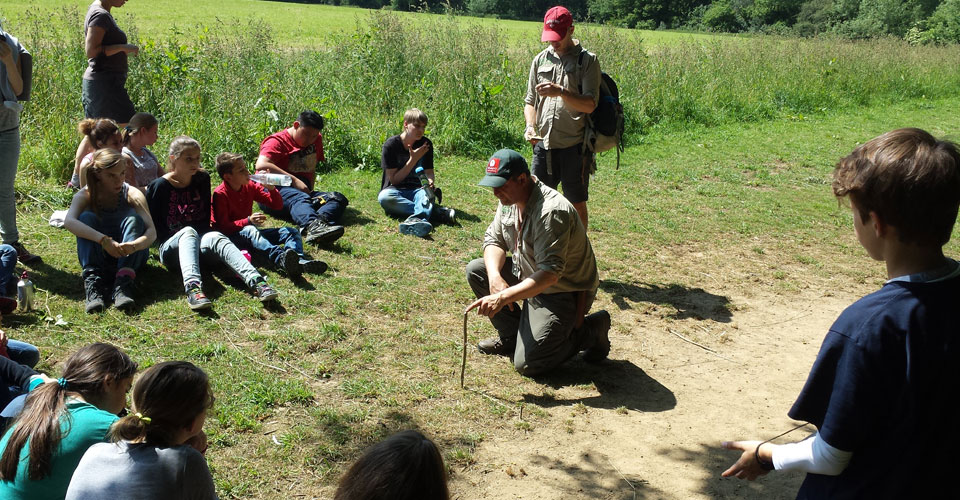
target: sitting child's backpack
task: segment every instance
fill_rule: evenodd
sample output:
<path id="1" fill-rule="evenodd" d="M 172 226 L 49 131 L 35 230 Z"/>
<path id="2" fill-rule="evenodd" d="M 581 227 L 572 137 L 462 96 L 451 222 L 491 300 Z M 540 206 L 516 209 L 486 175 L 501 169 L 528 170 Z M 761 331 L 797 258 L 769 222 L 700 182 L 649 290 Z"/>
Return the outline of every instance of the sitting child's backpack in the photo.
<path id="1" fill-rule="evenodd" d="M 623 107 L 620 102 L 618 88 L 615 82 L 608 74 L 601 72 L 601 79 L 599 87 L 599 97 L 597 106 L 593 112 L 589 115 L 584 139 L 585 147 L 596 154 L 617 148 L 617 169 L 619 168 L 620 154 L 624 149 L 623 143 L 624 121 Z M 578 65 L 582 66 L 584 52 L 581 52 L 578 61 Z"/>

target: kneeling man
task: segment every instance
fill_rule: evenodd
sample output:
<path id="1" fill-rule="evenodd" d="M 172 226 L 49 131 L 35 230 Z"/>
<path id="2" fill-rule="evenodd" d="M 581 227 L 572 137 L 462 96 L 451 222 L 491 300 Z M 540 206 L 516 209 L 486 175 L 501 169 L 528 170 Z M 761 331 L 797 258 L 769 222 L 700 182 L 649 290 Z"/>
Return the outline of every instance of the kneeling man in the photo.
<path id="1" fill-rule="evenodd" d="M 516 370 L 525 376 L 547 372 L 584 349 L 585 361 L 599 362 L 606 358 L 610 349 L 608 335 L 610 316 L 605 310 L 584 317 L 594 301 L 599 282 L 595 256 L 578 213 L 566 198 L 531 175 L 526 161 L 517 151 L 502 149 L 490 158 L 480 185 L 493 188 L 493 193 L 500 201 L 493 221 L 486 231 L 483 244 L 483 258 L 469 262 L 466 272 L 468 281 L 478 299 L 467 308 L 490 318 L 500 337 L 481 341 L 478 346 L 481 353 L 512 356 Z"/>

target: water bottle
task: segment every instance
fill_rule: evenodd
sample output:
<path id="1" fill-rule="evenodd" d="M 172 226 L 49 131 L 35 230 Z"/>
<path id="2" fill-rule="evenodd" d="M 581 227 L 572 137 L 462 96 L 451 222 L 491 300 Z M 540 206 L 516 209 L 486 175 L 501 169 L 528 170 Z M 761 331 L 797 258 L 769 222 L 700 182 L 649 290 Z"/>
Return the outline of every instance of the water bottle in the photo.
<path id="1" fill-rule="evenodd" d="M 253 174 L 249 176 L 250 180 L 263 184 L 278 186 L 292 186 L 292 179 L 289 175 L 269 173 L 259 173 L 257 174 Z"/>
<path id="2" fill-rule="evenodd" d="M 35 291 L 33 283 L 29 278 L 26 271 L 24 271 L 17 285 L 18 309 L 19 311 L 24 312 L 32 311 L 34 308 L 34 299 Z"/>
<path id="3" fill-rule="evenodd" d="M 428 177 L 426 176 L 424 168 L 421 166 L 416 166 L 415 173 L 418 177 L 424 190 L 425 190 L 431 203 L 434 202 L 435 194 L 433 188 L 429 187 L 430 183 Z"/>

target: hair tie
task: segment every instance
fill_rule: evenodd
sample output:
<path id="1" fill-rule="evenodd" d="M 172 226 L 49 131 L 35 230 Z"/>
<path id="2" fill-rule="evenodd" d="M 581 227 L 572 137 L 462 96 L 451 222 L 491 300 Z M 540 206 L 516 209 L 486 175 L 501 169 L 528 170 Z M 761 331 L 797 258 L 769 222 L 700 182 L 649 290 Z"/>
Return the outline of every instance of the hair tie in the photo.
<path id="1" fill-rule="evenodd" d="M 132 127 L 129 125 L 127 125 L 124 127 L 126 131 L 131 132 L 133 131 Z"/>
<path id="2" fill-rule="evenodd" d="M 145 424 L 150 424 L 152 420 L 150 417 L 146 417 L 141 414 L 141 413 L 138 412 L 134 414 L 137 418 Z"/>
<path id="3" fill-rule="evenodd" d="M 57 379 L 57 382 L 60 388 L 65 389 L 67 388 L 68 384 L 67 380 L 62 377 Z"/>

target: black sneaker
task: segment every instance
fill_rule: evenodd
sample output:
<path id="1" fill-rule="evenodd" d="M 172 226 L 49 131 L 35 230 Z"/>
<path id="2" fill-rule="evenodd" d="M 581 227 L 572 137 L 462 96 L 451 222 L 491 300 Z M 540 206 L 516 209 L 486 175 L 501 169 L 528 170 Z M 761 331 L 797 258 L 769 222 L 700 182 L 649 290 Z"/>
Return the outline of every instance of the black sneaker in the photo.
<path id="1" fill-rule="evenodd" d="M 271 287 L 261 278 L 253 284 L 253 294 L 262 302 L 266 302 L 276 300 L 278 296 L 278 292 Z"/>
<path id="2" fill-rule="evenodd" d="M 344 235 L 344 230 L 343 226 L 329 224 L 325 221 L 318 218 L 305 227 L 301 232 L 304 242 L 316 244 L 332 243 Z"/>
<path id="3" fill-rule="evenodd" d="M 437 206 L 433 212 L 433 218 L 439 223 L 450 225 L 455 225 L 456 223 L 455 216 L 456 218 L 456 213 L 454 209 L 440 206 Z"/>
<path id="4" fill-rule="evenodd" d="M 606 359 L 609 354 L 611 345 L 608 334 L 611 324 L 611 319 L 609 314 L 606 310 L 602 310 L 589 315 L 585 318 L 583 327 L 589 329 L 594 340 L 594 345 L 585 351 L 583 357 L 584 360 L 591 363 L 598 363 Z"/>
<path id="5" fill-rule="evenodd" d="M 191 310 L 202 310 L 210 308 L 212 306 L 212 302 L 208 299 L 202 290 L 199 282 L 192 282 L 186 286 L 187 301 Z"/>
<path id="6" fill-rule="evenodd" d="M 126 311 L 132 309 L 135 305 L 135 301 L 133 297 L 133 277 L 127 275 L 115 277 L 113 293 L 113 299 L 114 307 L 120 310 Z"/>
<path id="7" fill-rule="evenodd" d="M 38 264 L 42 262 L 42 258 L 41 257 L 30 252 L 18 241 L 9 244 L 17 251 L 18 260 L 23 264 L 29 265 L 34 264 Z"/>
<path id="8" fill-rule="evenodd" d="M 293 248 L 286 249 L 281 258 L 281 266 L 288 276 L 292 278 L 300 277 L 302 274 L 304 269 L 300 262 L 300 256 Z"/>
<path id="9" fill-rule="evenodd" d="M 90 270 L 84 270 L 82 274 L 85 291 L 85 311 L 90 314 L 103 311 L 105 307 L 103 288 L 103 280 L 96 271 Z"/>
<path id="10" fill-rule="evenodd" d="M 311 260 L 303 259 L 300 263 L 306 273 L 313 274 L 322 274 L 328 269 L 328 265 L 324 262 L 319 260 Z"/>

